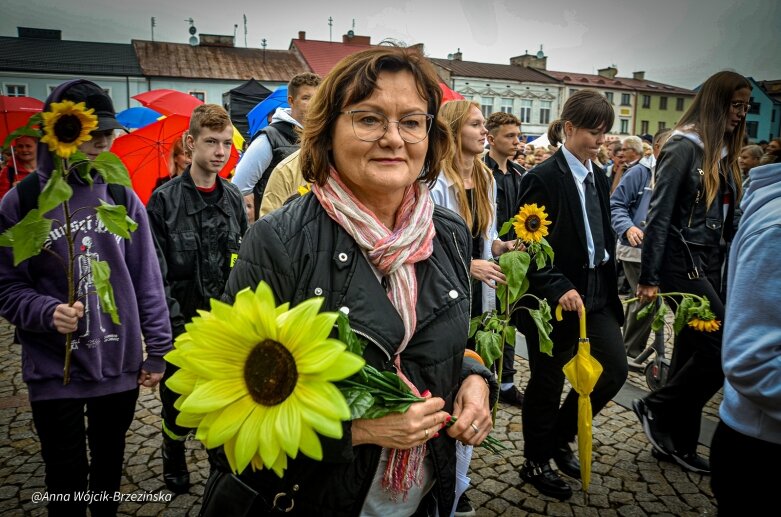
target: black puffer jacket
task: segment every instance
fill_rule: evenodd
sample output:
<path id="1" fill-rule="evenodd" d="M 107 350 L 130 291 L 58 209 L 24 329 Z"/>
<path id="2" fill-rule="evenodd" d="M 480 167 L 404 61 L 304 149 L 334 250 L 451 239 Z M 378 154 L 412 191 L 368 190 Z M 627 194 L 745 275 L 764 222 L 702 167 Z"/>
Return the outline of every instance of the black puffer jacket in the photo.
<path id="1" fill-rule="evenodd" d="M 278 303 L 289 301 L 292 306 L 317 295 L 325 298 L 323 310 L 332 311 L 348 307 L 351 326 L 369 342 L 364 354 L 366 361 L 381 370 L 391 369 L 393 355 L 404 334 L 402 322 L 381 284 L 355 241 L 327 215 L 314 195 L 310 194 L 296 200 L 257 222 L 248 232 L 227 285 L 224 300 L 231 302 L 236 293 L 246 287 L 254 288 L 261 280 L 270 284 Z M 446 401 L 445 411 L 451 411 L 461 379 L 471 372 L 490 377 L 488 370 L 463 358 L 469 322 L 470 299 L 468 267 L 470 237 L 462 219 L 448 210 L 436 206 L 434 216 L 436 232 L 432 257 L 416 264 L 418 291 L 416 331 L 400 358 L 404 372 L 420 391 L 429 390 Z M 281 480 L 269 470 L 242 473 L 241 479 L 257 491 L 265 502 L 254 500 L 253 511 L 265 511 L 279 493 L 293 495 L 293 515 L 345 516 L 359 515 L 380 459 L 381 447 L 372 445 L 353 446 L 348 421 L 343 440 L 322 439 L 324 460 L 319 463 L 300 455 L 298 459 L 289 461 L 285 477 Z M 454 499 L 455 471 L 455 442 L 445 432 L 428 442 L 436 477 L 434 489 L 440 515 L 449 515 Z M 289 499 L 280 496 L 278 506 L 288 506 Z M 204 499 L 211 497 L 210 488 L 221 484 L 211 482 Z"/>
<path id="2" fill-rule="evenodd" d="M 182 175 L 167 182 L 153 192 L 147 206 L 147 210 L 164 281 L 174 338 L 185 331 L 184 325 L 197 315 L 197 309 L 208 309 L 210 298 L 220 298 L 230 271 L 232 259 L 235 259 L 248 224 L 243 197 L 236 186 L 221 178 L 217 178 L 217 188 L 224 192 L 216 204 L 206 204 L 194 185 L 188 166 Z"/>
<path id="3" fill-rule="evenodd" d="M 639 284 L 657 286 L 661 283 L 661 271 L 666 264 L 673 262 L 686 265 L 687 269 L 699 264 L 688 264 L 692 260 L 685 256 L 670 256 L 672 250 L 685 250 L 684 241 L 694 256 L 704 248 L 717 249 L 732 238 L 732 224 L 724 225 L 723 200 L 726 193 L 731 200 L 735 199 L 735 188 L 730 171 L 723 159 L 719 166 L 721 174 L 720 190 L 710 206 L 706 206 L 703 166 L 703 150 L 697 143 L 681 135 L 675 135 L 665 145 L 659 157 L 656 169 L 657 176 L 649 210 L 642 250 L 642 265 Z M 727 219 L 731 221 L 734 204 L 733 200 Z"/>

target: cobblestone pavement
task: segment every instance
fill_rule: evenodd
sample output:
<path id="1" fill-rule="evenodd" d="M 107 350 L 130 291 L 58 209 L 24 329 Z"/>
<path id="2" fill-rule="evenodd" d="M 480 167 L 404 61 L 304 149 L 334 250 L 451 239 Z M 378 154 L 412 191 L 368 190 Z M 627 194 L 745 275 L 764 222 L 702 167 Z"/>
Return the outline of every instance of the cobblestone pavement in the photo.
<path id="1" fill-rule="evenodd" d="M 567 478 L 576 490 L 573 497 L 564 503 L 544 496 L 520 480 L 518 471 L 524 460 L 520 409 L 501 404 L 493 435 L 512 447 L 497 456 L 478 448 L 472 462 L 470 473 L 472 484 L 468 494 L 479 516 L 509 516 L 546 515 L 563 517 L 672 515 L 677 516 L 712 515 L 716 513 L 709 477 L 686 472 L 674 464 L 658 461 L 651 456 L 649 444 L 631 410 L 611 402 L 594 421 L 593 473 L 588 497 L 581 491 L 579 482 Z M 45 515 L 45 507 L 32 501 L 34 494 L 44 492 L 44 469 L 20 368 L 20 346 L 12 344 L 13 328 L 0 318 L 0 516 Z M 119 508 L 120 516 L 197 516 L 209 467 L 206 452 L 197 441 L 187 442 L 187 457 L 193 484 L 188 494 L 176 496 L 164 489 L 160 451 L 161 444 L 158 393 L 142 387 L 135 418 L 127 438 L 126 463 L 121 490 L 123 494 L 162 494 L 164 500 L 159 502 L 123 502 Z M 518 356 L 518 382 L 522 387 L 528 375 L 528 364 Z M 706 407 L 706 418 L 716 419 L 719 394 Z M 645 382 L 641 374 L 630 373 L 630 383 L 645 389 Z M 700 446 L 699 454 L 710 455 L 706 447 Z"/>

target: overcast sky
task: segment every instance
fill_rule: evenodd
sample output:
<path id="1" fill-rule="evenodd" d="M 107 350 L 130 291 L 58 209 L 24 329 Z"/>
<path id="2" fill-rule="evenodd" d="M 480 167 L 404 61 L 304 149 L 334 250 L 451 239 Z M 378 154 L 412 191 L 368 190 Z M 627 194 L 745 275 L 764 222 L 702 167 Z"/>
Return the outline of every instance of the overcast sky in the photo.
<path id="1" fill-rule="evenodd" d="M 615 64 L 621 76 L 631 76 L 632 71 L 645 70 L 646 78 L 692 89 L 718 70 L 730 69 L 759 80 L 781 78 L 781 0 L 535 0 L 382 0 L 230 0 L 219 2 L 201 2 L 193 0 L 1 0 L 0 36 L 17 36 L 16 26 L 61 29 L 63 39 L 129 43 L 131 39 L 151 39 L 150 18 L 156 17 L 155 40 L 187 43 L 190 17 L 200 33 L 232 35 L 237 24 L 236 46 L 245 46 L 243 14 L 247 17 L 247 46 L 259 47 L 264 37 L 270 49 L 286 49 L 301 29 L 306 31 L 308 39 L 329 40 L 328 17 L 333 17 L 332 40 L 337 41 L 354 25 L 355 34 L 371 36 L 373 43 L 389 37 L 409 44 L 424 43 L 426 55 L 443 58 L 460 48 L 464 60 L 503 63 L 527 51 L 535 54 L 542 44 L 550 70 L 595 73 L 597 69 Z"/>

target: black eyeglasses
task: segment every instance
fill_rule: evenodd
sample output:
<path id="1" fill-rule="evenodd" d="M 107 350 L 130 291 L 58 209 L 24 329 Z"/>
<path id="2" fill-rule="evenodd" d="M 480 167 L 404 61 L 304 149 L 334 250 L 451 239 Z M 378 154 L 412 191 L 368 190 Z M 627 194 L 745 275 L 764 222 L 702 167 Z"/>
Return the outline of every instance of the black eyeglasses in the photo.
<path id="1" fill-rule="evenodd" d="M 352 125 L 355 136 L 360 140 L 367 142 L 373 142 L 382 138 L 386 133 L 390 124 L 395 123 L 400 136 L 405 142 L 413 144 L 418 143 L 426 138 L 430 130 L 434 116 L 426 113 L 414 113 L 406 115 L 396 121 L 390 120 L 383 114 L 366 110 L 352 110 L 339 113 L 351 116 Z"/>
<path id="2" fill-rule="evenodd" d="M 731 101 L 730 104 L 730 108 L 737 113 L 748 113 L 752 104 L 739 101 Z"/>

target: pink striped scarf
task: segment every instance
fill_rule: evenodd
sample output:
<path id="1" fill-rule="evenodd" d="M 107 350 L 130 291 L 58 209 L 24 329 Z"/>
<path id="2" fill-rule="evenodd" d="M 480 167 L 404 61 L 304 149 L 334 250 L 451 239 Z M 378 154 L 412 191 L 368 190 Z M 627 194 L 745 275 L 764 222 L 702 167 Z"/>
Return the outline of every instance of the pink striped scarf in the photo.
<path id="1" fill-rule="evenodd" d="M 399 377 L 419 396 L 420 392 L 402 373 L 400 354 L 406 347 L 416 328 L 417 283 L 414 263 L 427 259 L 432 254 L 435 231 L 433 220 L 434 205 L 430 197 L 428 188 L 421 182 L 417 181 L 406 189 L 397 213 L 394 231 L 389 230 L 366 206 L 361 203 L 341 180 L 338 172 L 331 167 L 330 175 L 324 186 L 313 185 L 312 190 L 328 215 L 344 229 L 366 253 L 372 265 L 388 279 L 388 297 L 402 319 L 405 331 L 404 337 L 396 351 L 395 363 Z M 394 497 L 401 495 L 405 498 L 413 483 L 420 484 L 421 465 L 425 454 L 425 444 L 409 450 L 390 450 L 383 485 Z"/>

